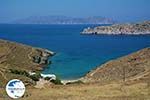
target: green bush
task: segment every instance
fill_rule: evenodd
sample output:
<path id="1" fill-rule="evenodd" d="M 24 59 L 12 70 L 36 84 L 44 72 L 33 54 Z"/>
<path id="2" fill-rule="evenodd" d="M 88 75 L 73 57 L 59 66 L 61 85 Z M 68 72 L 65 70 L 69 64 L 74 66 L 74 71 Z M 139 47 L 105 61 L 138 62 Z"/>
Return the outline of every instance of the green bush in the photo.
<path id="1" fill-rule="evenodd" d="M 49 77 L 45 77 L 44 80 L 48 80 L 48 81 L 52 78 Z"/>
<path id="2" fill-rule="evenodd" d="M 14 74 L 23 75 L 28 77 L 29 75 L 29 73 L 23 70 L 10 69 L 10 72 Z"/>
<path id="3" fill-rule="evenodd" d="M 40 73 L 37 73 L 33 75 L 28 76 L 33 80 L 36 81 L 40 81 L 39 80 L 41 77 Z"/>
<path id="4" fill-rule="evenodd" d="M 57 85 L 63 85 L 60 79 L 56 77 L 56 80 L 51 80 L 51 82 Z"/>
<path id="5" fill-rule="evenodd" d="M 21 75 L 28 77 L 35 81 L 39 81 L 39 80 L 41 77 L 40 73 L 37 73 L 33 75 L 29 75 L 29 73 L 23 70 L 10 69 L 10 72 L 14 74 Z"/>

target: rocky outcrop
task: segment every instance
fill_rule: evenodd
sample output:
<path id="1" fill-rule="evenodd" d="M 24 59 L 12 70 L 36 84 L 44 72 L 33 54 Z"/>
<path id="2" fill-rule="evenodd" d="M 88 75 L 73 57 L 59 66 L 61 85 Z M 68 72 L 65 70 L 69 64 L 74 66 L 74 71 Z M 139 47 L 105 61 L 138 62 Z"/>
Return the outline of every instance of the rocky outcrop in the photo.
<path id="1" fill-rule="evenodd" d="M 4 40 L 1 40 L 0 38 L 0 76 L 1 74 L 0 81 L 0 85 L 3 84 L 4 86 L 4 83 L 13 78 L 17 78 L 21 79 L 25 82 L 26 81 L 32 81 L 29 77 L 25 77 L 27 76 L 27 72 L 39 71 L 43 69 L 44 67 L 45 66 L 49 64 L 49 57 L 53 56 L 54 54 L 54 53 L 48 50 L 44 49 L 31 47 L 26 45 L 20 44 L 17 43 Z M 13 74 L 15 73 L 17 73 L 17 74 Z M 20 75 L 17 75 L 18 73 Z M 13 70 L 13 73 L 12 72 Z"/>
<path id="2" fill-rule="evenodd" d="M 143 35 L 148 34 L 150 34 L 150 21 L 145 21 L 145 22 L 133 24 L 116 24 L 109 26 L 100 26 L 93 28 L 87 27 L 89 28 L 84 29 L 82 33 L 81 31 L 81 34 L 97 34 L 99 35 L 106 34 L 110 35 L 108 34 L 119 35 L 125 35 L 123 34 L 127 35 L 125 34 L 130 35 L 136 35 L 145 34 Z"/>
<path id="3" fill-rule="evenodd" d="M 150 78 L 150 48 L 146 48 L 146 49 L 141 50 L 137 52 L 115 60 L 110 61 L 98 67 L 94 70 L 88 73 L 83 79 L 84 82 L 95 82 L 104 83 L 116 81 L 128 82 L 143 81 L 148 81 Z"/>
<path id="4" fill-rule="evenodd" d="M 45 65 L 50 64 L 49 57 L 54 55 L 56 53 L 54 53 L 50 51 L 38 48 L 37 47 L 37 51 L 39 52 L 39 55 L 37 55 L 33 56 L 33 62 L 36 63 L 40 64 L 41 65 Z"/>

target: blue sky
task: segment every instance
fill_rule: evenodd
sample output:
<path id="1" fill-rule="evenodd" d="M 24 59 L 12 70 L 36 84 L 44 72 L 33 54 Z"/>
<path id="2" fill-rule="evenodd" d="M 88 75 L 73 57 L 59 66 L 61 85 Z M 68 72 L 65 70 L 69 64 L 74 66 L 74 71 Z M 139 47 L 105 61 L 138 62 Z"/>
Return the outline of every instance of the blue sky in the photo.
<path id="1" fill-rule="evenodd" d="M 78 17 L 97 16 L 101 16 L 105 17 L 112 18 L 119 21 L 138 21 L 148 19 L 150 19 L 150 0 L 0 0 L 0 22 L 8 22 L 13 20 L 27 17 L 32 16 L 39 16 L 56 15 L 60 15 Z"/>

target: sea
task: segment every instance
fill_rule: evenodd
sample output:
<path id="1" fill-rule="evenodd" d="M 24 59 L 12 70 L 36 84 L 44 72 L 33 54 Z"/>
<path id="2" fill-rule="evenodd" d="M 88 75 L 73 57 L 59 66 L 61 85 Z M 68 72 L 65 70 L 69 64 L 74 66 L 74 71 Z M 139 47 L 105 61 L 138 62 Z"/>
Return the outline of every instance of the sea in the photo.
<path id="1" fill-rule="evenodd" d="M 38 47 L 47 49 L 52 51 L 56 53 L 56 55 L 50 58 L 51 64 L 44 68 L 43 72 L 41 73 L 48 74 L 54 74 L 60 78 L 66 80 L 76 79 L 80 78 L 90 71 L 110 60 L 115 59 L 147 47 L 150 47 L 150 36 L 148 35 L 136 35 L 138 36 L 130 35 L 81 35 L 80 33 L 84 28 L 98 26 L 96 25 L 42 25 L 12 24 L 0 24 L 0 39 L 4 39 L 21 43 L 35 47 Z"/>

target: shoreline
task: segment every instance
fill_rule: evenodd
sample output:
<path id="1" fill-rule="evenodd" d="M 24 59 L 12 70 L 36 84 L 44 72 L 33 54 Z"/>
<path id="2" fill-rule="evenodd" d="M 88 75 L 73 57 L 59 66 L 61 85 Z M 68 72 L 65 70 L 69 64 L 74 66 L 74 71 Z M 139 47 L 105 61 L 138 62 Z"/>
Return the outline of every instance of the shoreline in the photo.
<path id="1" fill-rule="evenodd" d="M 82 76 L 81 78 L 75 79 L 62 79 L 61 81 L 65 86 L 66 83 L 70 83 L 75 82 L 81 80 Z"/>

